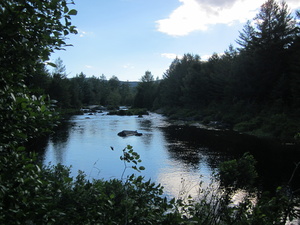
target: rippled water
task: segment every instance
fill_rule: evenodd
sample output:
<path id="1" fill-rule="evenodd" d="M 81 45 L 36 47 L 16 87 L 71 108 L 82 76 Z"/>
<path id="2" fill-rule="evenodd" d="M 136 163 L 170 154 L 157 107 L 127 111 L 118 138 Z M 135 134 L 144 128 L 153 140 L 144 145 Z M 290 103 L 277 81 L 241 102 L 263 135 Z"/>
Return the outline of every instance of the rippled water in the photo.
<path id="1" fill-rule="evenodd" d="M 104 179 L 121 178 L 124 169 L 124 165 L 120 158 L 123 149 L 128 145 L 133 146 L 133 149 L 140 154 L 142 161 L 141 165 L 145 166 L 146 170 L 141 173 L 145 178 L 162 184 L 165 188 L 165 195 L 177 197 L 181 189 L 196 191 L 199 181 L 204 181 L 205 185 L 209 183 L 213 171 L 219 163 L 242 154 L 245 151 L 253 151 L 259 160 L 264 161 L 267 157 L 270 162 L 259 163 L 264 166 L 260 169 L 267 180 L 270 173 L 284 170 L 279 156 L 269 156 L 265 144 L 255 139 L 227 131 L 211 131 L 195 128 L 197 127 L 173 126 L 167 122 L 165 118 L 158 114 L 151 114 L 142 118 L 134 116 L 112 116 L 105 113 L 98 113 L 94 115 L 81 115 L 72 117 L 63 129 L 55 133 L 49 140 L 44 152 L 43 164 L 56 164 L 60 163 L 68 166 L 72 165 L 72 175 L 76 176 L 78 170 L 84 171 L 88 178 Z M 144 134 L 141 136 L 120 137 L 116 134 L 123 130 L 136 130 Z M 131 168 L 127 168 L 125 176 L 134 172 Z M 267 154 L 261 154 L 260 148 L 264 148 Z M 273 178 L 277 180 L 275 173 Z M 273 165 L 276 163 L 280 163 L 280 165 Z"/>

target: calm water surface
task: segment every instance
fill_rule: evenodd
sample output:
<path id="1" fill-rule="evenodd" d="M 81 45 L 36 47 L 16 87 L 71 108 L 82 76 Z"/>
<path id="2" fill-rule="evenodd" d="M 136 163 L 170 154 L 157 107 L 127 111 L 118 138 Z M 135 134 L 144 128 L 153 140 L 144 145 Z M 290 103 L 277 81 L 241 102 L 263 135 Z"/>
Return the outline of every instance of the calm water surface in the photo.
<path id="1" fill-rule="evenodd" d="M 167 122 L 163 116 L 154 113 L 140 118 L 133 116 L 111 116 L 104 113 L 98 113 L 94 115 L 81 115 L 72 117 L 62 130 L 57 131 L 49 140 L 45 148 L 43 159 L 44 164 L 54 164 L 72 165 L 72 175 L 76 176 L 78 170 L 84 171 L 88 178 L 104 179 L 121 178 L 124 168 L 124 164 L 120 159 L 123 150 L 127 145 L 131 145 L 135 151 L 140 154 L 142 161 L 141 165 L 145 166 L 146 170 L 141 173 L 145 178 L 163 184 L 166 195 L 177 197 L 183 186 L 185 190 L 196 190 L 199 182 L 209 183 L 213 171 L 220 162 L 239 156 L 246 151 L 250 151 L 259 160 L 258 169 L 265 184 L 274 185 L 292 171 L 293 161 L 300 160 L 299 152 L 294 149 L 285 152 L 274 150 L 274 146 L 259 139 L 227 131 L 213 131 L 184 126 L 174 126 Z M 136 130 L 144 134 L 142 136 L 120 137 L 116 134 L 123 130 Z M 127 168 L 125 176 L 134 172 L 131 168 Z"/>

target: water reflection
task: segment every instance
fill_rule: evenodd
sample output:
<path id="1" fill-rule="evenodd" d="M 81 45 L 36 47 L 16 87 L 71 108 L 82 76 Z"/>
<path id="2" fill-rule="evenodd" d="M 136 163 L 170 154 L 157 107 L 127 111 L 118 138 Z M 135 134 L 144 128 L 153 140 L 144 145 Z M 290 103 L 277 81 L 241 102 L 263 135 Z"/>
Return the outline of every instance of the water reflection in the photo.
<path id="1" fill-rule="evenodd" d="M 229 159 L 232 153 L 230 155 L 225 147 L 229 145 L 223 145 L 223 143 L 217 142 L 213 132 L 209 131 L 202 130 L 195 127 L 191 127 L 183 126 L 180 127 L 176 126 L 168 126 L 170 127 L 163 128 L 165 137 L 168 143 L 168 151 L 170 152 L 170 156 L 174 158 L 175 160 L 179 160 L 194 167 L 198 167 L 202 164 L 206 165 L 211 168 L 215 168 L 222 162 Z"/>
<path id="2" fill-rule="evenodd" d="M 51 135 L 48 142 L 48 145 L 46 153 L 48 153 L 48 157 L 51 157 L 52 161 L 56 163 L 54 164 L 64 164 L 65 161 L 66 151 L 69 139 L 70 131 L 75 124 L 67 121 L 63 121 L 62 123 L 56 131 L 55 134 Z"/>
<path id="3" fill-rule="evenodd" d="M 138 124 L 138 129 L 143 131 L 143 135 L 144 137 L 142 139 L 145 145 L 145 146 L 149 147 L 151 144 L 153 136 L 153 129 L 151 120 L 147 118 L 147 119 L 140 118 L 137 120 Z"/>
<path id="4" fill-rule="evenodd" d="M 133 116 L 109 116 L 104 113 L 92 115 L 87 119 L 87 115 L 75 116 L 50 138 L 45 149 L 43 164 L 51 163 L 55 164 L 60 163 L 68 166 L 72 165 L 72 175 L 76 175 L 78 170 L 84 171 L 89 178 L 103 179 L 120 178 L 125 165 L 119 159 L 122 153 L 122 149 L 128 145 L 132 145 L 135 151 L 139 153 L 146 169 L 142 174 L 147 179 L 151 179 L 165 186 L 166 195 L 174 196 L 178 195 L 183 186 L 189 185 L 185 188 L 196 190 L 190 187 L 196 187 L 201 180 L 208 184 L 214 169 L 223 161 L 237 157 L 248 151 L 255 155 L 259 162 L 258 169 L 264 180 L 272 183 L 274 178 L 270 179 L 270 174 L 276 171 L 276 180 L 287 168 L 285 161 L 289 162 L 288 154 L 278 151 L 274 151 L 273 147 L 258 139 L 228 131 L 221 132 L 199 129 L 195 127 L 179 126 L 172 126 L 162 115 L 154 114 L 140 118 Z M 144 134 L 139 137 L 134 136 L 125 138 L 120 137 L 116 134 L 123 130 L 137 130 Z M 133 170 L 127 169 L 126 174 L 132 174 Z"/>
<path id="5" fill-rule="evenodd" d="M 170 197 L 176 197 L 176 198 L 185 196 L 186 195 L 197 196 L 200 182 L 205 180 L 205 183 L 209 183 L 209 177 L 204 178 L 199 176 L 199 173 L 195 173 L 180 171 L 176 171 L 176 172 L 166 168 L 160 171 L 158 177 L 157 182 L 162 184 L 164 186 L 164 190 L 167 196 Z"/>
<path id="6" fill-rule="evenodd" d="M 152 130 L 152 126 L 153 124 L 151 120 L 149 119 L 144 119 L 140 118 L 138 121 L 140 128 L 146 131 L 151 132 Z"/>

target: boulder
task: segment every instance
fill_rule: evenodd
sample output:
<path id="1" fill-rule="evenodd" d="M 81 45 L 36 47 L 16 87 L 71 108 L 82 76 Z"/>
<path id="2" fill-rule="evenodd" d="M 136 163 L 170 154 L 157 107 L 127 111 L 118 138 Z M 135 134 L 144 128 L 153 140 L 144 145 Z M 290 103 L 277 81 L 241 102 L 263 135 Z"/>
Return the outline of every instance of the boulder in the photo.
<path id="1" fill-rule="evenodd" d="M 135 136 L 140 136 L 143 134 L 136 131 L 126 130 L 124 130 L 118 133 L 118 135 L 122 137 Z"/>

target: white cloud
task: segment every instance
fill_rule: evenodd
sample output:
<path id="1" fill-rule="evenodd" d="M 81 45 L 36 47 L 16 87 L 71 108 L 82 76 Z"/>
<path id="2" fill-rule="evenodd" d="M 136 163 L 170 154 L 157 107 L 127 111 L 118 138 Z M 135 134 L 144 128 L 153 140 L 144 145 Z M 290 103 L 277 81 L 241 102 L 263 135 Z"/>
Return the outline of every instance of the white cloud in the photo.
<path id="1" fill-rule="evenodd" d="M 207 61 L 212 55 L 201 55 L 201 60 L 203 61 Z"/>
<path id="2" fill-rule="evenodd" d="M 164 57 L 170 59 L 175 59 L 177 57 L 179 59 L 183 57 L 181 55 L 177 55 L 173 53 L 163 53 L 162 52 L 161 57 Z"/>
<path id="3" fill-rule="evenodd" d="M 300 8 L 300 4 L 299 0 L 287 0 L 284 2 L 286 2 L 289 7 L 289 8 L 294 9 L 299 9 Z"/>
<path id="4" fill-rule="evenodd" d="M 254 17 L 260 8 L 264 1 L 260 0 L 179 0 L 182 4 L 170 14 L 168 18 L 156 21 L 157 25 L 157 30 L 166 34 L 174 36 L 182 36 L 187 35 L 192 32 L 197 30 L 204 31 L 208 29 L 210 25 L 221 24 L 231 25 L 235 22 L 239 22 L 243 23 L 250 19 Z M 293 9 L 300 7 L 300 2 L 295 0 L 286 0 L 289 7 Z"/>
<path id="5" fill-rule="evenodd" d="M 208 61 L 208 60 L 212 55 L 213 54 L 210 54 L 206 55 L 201 55 L 201 60 L 204 61 Z M 225 54 L 223 53 L 213 53 L 216 54 L 220 57 Z"/>
<path id="6" fill-rule="evenodd" d="M 92 69 L 94 67 L 90 65 L 85 65 L 85 68 L 90 69 Z"/>
<path id="7" fill-rule="evenodd" d="M 84 31 L 80 31 L 82 32 L 78 32 L 80 37 L 84 37 L 86 34 L 86 32 Z"/>
<path id="8" fill-rule="evenodd" d="M 87 32 L 80 29 L 77 29 L 77 30 L 79 37 L 82 37 L 91 36 L 95 33 L 91 32 Z"/>
<path id="9" fill-rule="evenodd" d="M 124 69 L 134 69 L 135 68 L 134 65 L 133 65 L 129 63 L 122 66 Z"/>

